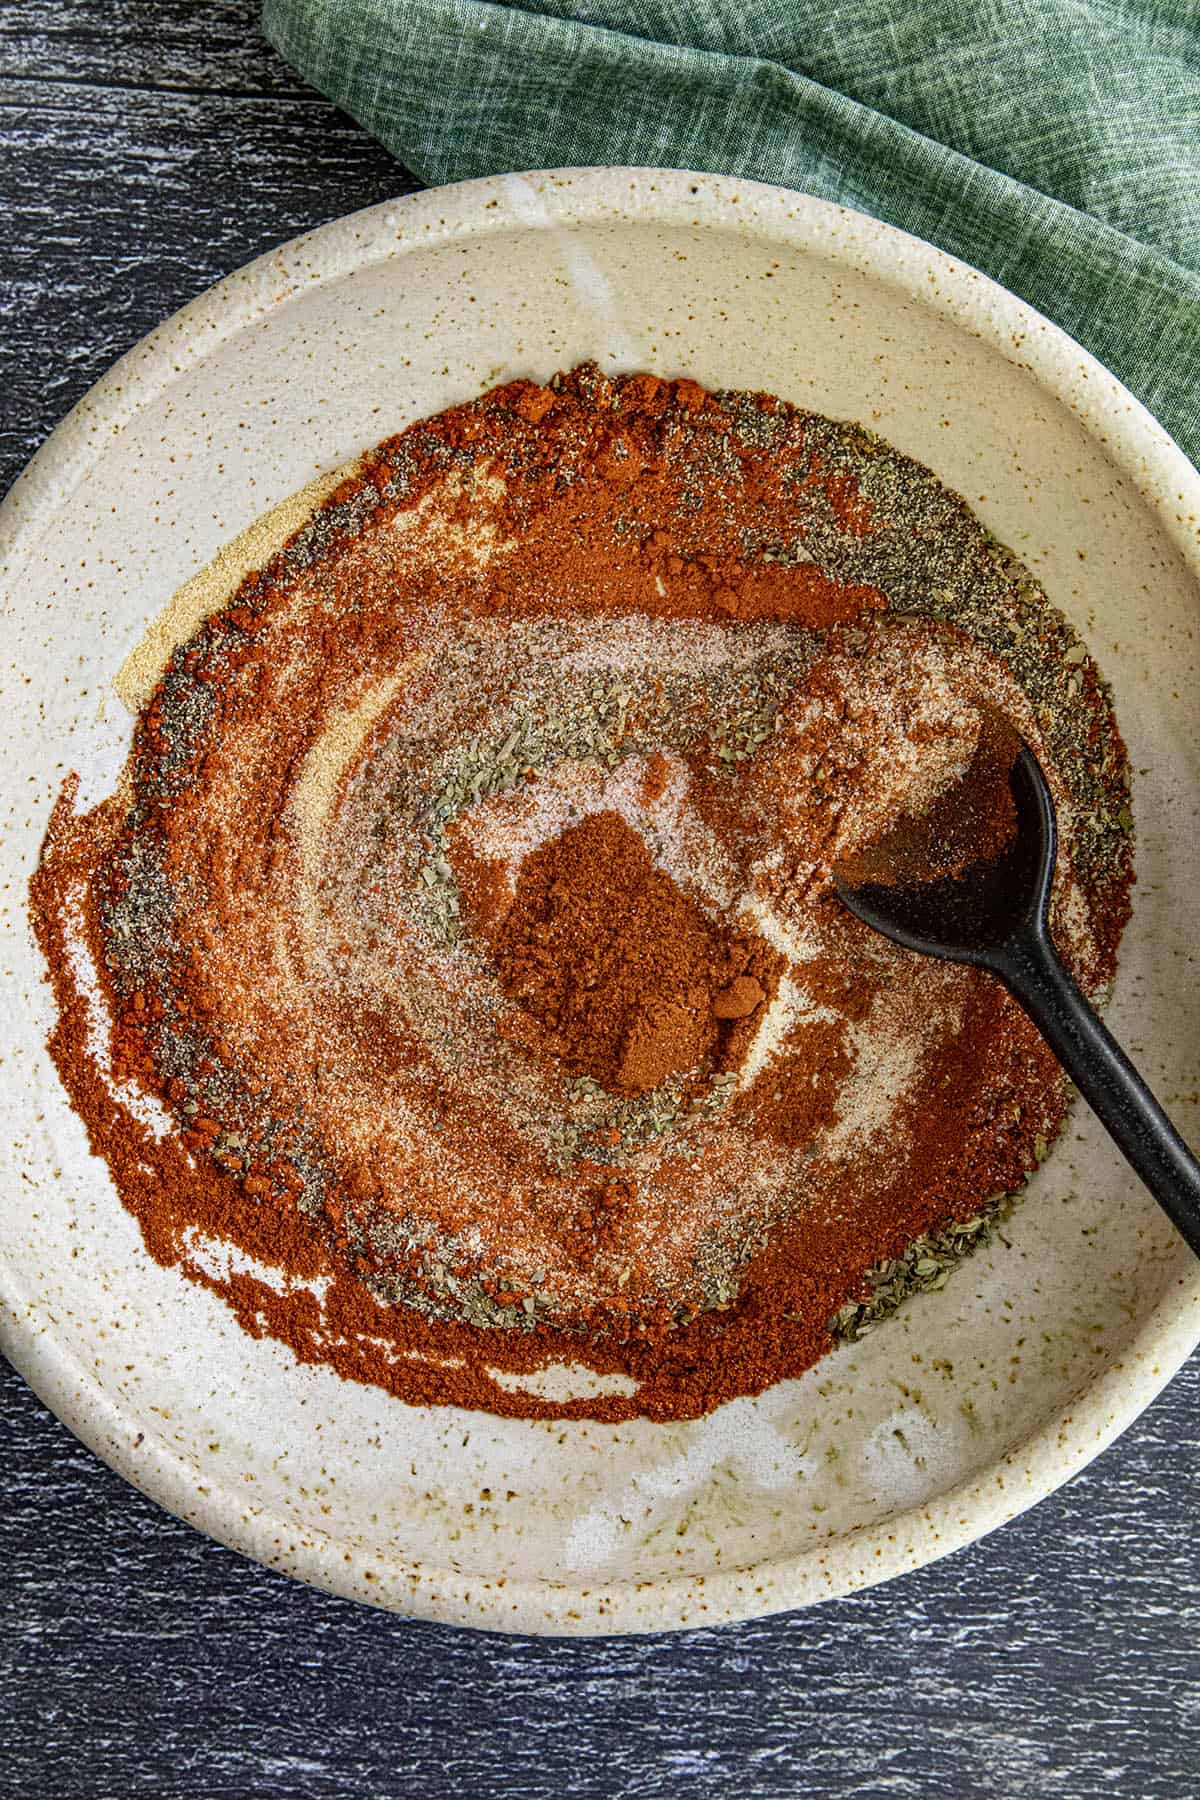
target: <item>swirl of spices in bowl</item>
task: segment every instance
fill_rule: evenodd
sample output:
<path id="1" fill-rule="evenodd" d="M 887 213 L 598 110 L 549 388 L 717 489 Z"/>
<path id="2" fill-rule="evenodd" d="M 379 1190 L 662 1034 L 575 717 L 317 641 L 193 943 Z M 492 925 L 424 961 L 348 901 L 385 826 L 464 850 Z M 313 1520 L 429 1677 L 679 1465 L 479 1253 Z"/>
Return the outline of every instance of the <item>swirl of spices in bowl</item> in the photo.
<path id="1" fill-rule="evenodd" d="M 31 898 L 60 1006 L 52 1053 L 151 1255 L 223 1294 L 245 1328 L 403 1397 L 527 1415 L 689 1417 L 801 1371 L 921 1287 L 939 1287 L 1017 1194 L 1063 1125 L 1068 1094 L 1054 1059 L 1009 997 L 982 972 L 923 961 L 877 938 L 836 902 L 829 870 L 898 815 L 931 806 L 975 756 L 984 719 L 1002 714 L 1035 749 L 1051 781 L 1063 837 L 1053 906 L 1057 941 L 1090 996 L 1111 983 L 1132 880 L 1126 756 L 1101 675 L 1033 577 L 932 474 L 873 435 L 773 399 L 583 366 L 542 386 L 518 381 L 417 425 L 368 453 L 271 559 L 187 631 L 142 710 L 124 779 L 111 799 L 80 815 L 69 781 L 53 816 Z M 561 1361 L 628 1376 L 627 1390 L 556 1402 L 513 1379 Z M 217 1235 L 280 1273 L 205 1255 Z"/>

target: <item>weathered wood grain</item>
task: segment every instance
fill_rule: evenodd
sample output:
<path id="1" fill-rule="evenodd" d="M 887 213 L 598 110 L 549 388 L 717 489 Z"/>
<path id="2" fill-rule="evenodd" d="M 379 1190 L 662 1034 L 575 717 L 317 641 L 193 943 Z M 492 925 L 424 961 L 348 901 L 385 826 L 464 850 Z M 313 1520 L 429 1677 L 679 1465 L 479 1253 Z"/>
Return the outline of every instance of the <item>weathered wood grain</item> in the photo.
<path id="1" fill-rule="evenodd" d="M 44 1412 L 12 1370 L 0 1365 L 0 1794 L 31 1797 L 180 1795 L 208 1800 L 373 1795 L 671 1800 L 713 1796 L 966 1800 L 967 1796 L 1192 1800 L 1200 1791 L 1200 1362 L 1193 1362 L 1150 1412 L 1088 1473 L 1026 1518 L 946 1563 L 819 1611 L 676 1639 L 567 1643 L 493 1638 L 395 1621 L 295 1586 L 202 1539 L 116 1479 Z M 109 362 L 167 313 L 255 253 L 309 226 L 415 185 L 360 130 L 301 85 L 258 37 L 251 0 L 10 0 L 0 11 L 0 488 Z"/>
<path id="2" fill-rule="evenodd" d="M 10 0 L 0 11 L 0 75 L 20 80 L 56 79 L 136 89 L 183 89 L 206 95 L 220 93 L 297 95 L 316 105 L 325 104 L 276 53 L 258 30 L 256 0 L 83 0 Z"/>

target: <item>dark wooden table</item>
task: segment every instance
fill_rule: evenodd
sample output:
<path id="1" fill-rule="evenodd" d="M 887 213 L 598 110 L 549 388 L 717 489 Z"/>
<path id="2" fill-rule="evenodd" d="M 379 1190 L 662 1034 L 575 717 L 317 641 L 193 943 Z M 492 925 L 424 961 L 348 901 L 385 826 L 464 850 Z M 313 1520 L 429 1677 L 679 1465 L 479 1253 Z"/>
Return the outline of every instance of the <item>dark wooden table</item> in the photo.
<path id="1" fill-rule="evenodd" d="M 299 1587 L 203 1539 L 116 1479 L 49 1416 L 12 1371 L 0 1363 L 4 1490 L 0 1510 L 0 1794 L 28 1796 L 414 1796 L 781 1797 L 1164 1797 L 1200 1795 L 1200 1553 L 1197 1548 L 1200 1363 L 1195 1360 L 1122 1441 L 1070 1487 L 986 1542 L 890 1586 L 811 1612 L 675 1638 L 558 1642 L 494 1637 L 399 1621 Z M 252 256 L 305 228 L 416 185 L 362 131 L 298 82 L 259 38 L 252 0 L 8 0 L 0 9 L 0 277 L 5 305 L 0 360 L 0 489 L 111 361 L 170 311 Z"/>

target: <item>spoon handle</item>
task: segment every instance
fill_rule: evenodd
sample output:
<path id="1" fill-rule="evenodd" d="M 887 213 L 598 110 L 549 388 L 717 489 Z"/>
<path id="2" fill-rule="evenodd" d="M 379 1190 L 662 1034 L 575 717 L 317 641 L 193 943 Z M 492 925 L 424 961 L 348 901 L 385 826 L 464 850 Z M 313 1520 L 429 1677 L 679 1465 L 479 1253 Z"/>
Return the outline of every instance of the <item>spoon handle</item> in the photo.
<path id="1" fill-rule="evenodd" d="M 1063 965 L 1044 927 L 1031 926 L 1014 935 L 987 963 L 1026 1011 L 1117 1145 L 1195 1253 L 1200 1256 L 1200 1166 L 1156 1099 Z"/>

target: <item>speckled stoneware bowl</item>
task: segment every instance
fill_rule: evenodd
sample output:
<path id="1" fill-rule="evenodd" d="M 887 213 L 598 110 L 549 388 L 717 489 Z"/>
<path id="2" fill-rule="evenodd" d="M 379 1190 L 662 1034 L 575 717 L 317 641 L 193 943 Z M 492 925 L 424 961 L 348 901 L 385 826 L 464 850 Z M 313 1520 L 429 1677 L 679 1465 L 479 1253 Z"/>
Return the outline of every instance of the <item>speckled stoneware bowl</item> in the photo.
<path id="1" fill-rule="evenodd" d="M 781 190 L 674 172 L 595 170 L 498 179 L 425 194 L 336 222 L 251 265 L 184 310 L 121 362 L 60 427 L 3 509 L 3 651 L 7 742 L 2 781 L 5 1181 L 0 1241 L 3 1347 L 49 1405 L 100 1455 L 163 1504 L 245 1553 L 338 1592 L 430 1618 L 533 1632 L 633 1631 L 697 1625 L 814 1602 L 931 1560 L 1024 1510 L 1079 1468 L 1142 1410 L 1200 1337 L 1199 1269 L 1082 1109 L 998 1243 L 859 1345 L 840 1350 L 803 1378 L 689 1425 L 549 1425 L 407 1406 L 242 1336 L 220 1301 L 152 1263 L 63 1097 L 43 1046 L 51 1005 L 24 913 L 26 884 L 64 769 L 82 769 L 91 796 L 107 789 L 130 733 L 110 678 L 171 592 L 249 522 L 316 475 L 413 420 L 515 375 L 545 376 L 584 357 L 722 386 L 767 388 L 803 406 L 862 421 L 937 471 L 1030 566 L 1079 625 L 1113 681 L 1135 771 L 1140 880 L 1111 1020 L 1194 1139 L 1200 1040 L 1195 943 L 1200 742 L 1197 726 L 1200 479 L 1137 401 L 1061 332 L 980 275 L 873 220 Z"/>

